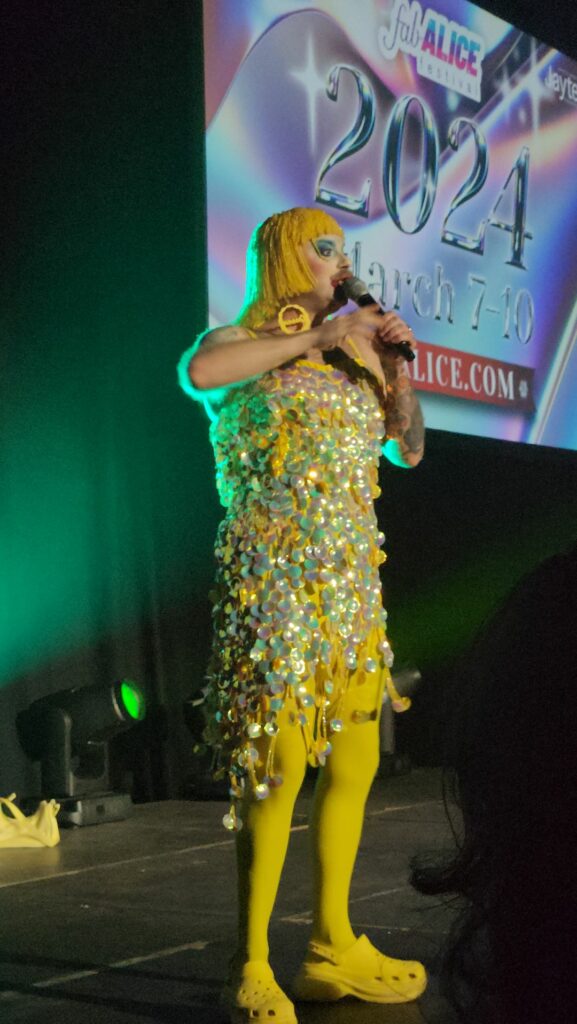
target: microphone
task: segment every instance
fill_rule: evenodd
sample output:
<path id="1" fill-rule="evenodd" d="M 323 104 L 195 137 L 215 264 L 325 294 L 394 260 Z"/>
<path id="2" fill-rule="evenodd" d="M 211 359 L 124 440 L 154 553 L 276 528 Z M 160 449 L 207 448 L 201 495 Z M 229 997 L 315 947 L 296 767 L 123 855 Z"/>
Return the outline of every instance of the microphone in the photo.
<path id="1" fill-rule="evenodd" d="M 384 315 L 384 311 L 369 292 L 366 284 L 359 278 L 352 276 L 342 280 L 338 285 L 335 291 L 338 297 L 339 290 L 348 300 L 354 301 L 360 307 L 371 306 L 375 306 L 376 310 L 380 315 Z M 391 347 L 397 349 L 408 362 L 413 361 L 416 355 L 410 345 L 405 341 L 390 343 Z"/>

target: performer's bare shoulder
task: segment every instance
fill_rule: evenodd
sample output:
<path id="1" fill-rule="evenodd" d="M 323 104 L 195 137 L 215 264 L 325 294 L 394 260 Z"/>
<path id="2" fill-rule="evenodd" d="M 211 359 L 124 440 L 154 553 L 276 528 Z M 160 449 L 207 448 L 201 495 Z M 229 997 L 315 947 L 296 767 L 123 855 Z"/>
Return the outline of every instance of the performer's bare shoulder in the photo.
<path id="1" fill-rule="evenodd" d="M 244 340 L 251 337 L 250 332 L 245 328 L 236 324 L 230 324 L 215 328 L 207 332 L 200 340 L 199 347 L 206 349 L 236 341 Z"/>

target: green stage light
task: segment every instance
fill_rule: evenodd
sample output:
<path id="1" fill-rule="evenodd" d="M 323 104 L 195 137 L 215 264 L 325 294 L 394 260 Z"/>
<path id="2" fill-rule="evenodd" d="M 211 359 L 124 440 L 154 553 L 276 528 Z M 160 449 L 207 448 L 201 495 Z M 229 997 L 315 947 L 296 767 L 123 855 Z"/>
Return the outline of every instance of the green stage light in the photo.
<path id="1" fill-rule="evenodd" d="M 123 706 L 130 717 L 136 720 L 142 720 L 145 716 L 146 711 L 144 697 L 139 688 L 132 681 L 124 680 L 120 684 L 120 694 Z"/>
<path id="2" fill-rule="evenodd" d="M 74 688 L 40 698 L 17 716 L 17 728 L 22 747 L 30 759 L 41 761 L 41 798 L 55 799 L 62 805 L 59 820 L 62 824 L 82 825 L 125 818 L 130 814 L 132 806 L 130 795 L 110 792 L 108 742 L 113 735 L 132 727 L 146 716 L 146 700 L 143 691 L 132 681 L 125 679 L 113 683 Z"/>

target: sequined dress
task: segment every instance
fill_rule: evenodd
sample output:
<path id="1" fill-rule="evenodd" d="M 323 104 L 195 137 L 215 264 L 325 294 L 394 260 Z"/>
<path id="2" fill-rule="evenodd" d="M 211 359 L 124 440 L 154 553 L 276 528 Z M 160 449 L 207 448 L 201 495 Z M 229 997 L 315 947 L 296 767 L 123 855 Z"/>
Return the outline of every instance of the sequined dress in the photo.
<path id="1" fill-rule="evenodd" d="M 353 687 L 387 687 L 397 711 L 408 705 L 395 692 L 389 672 L 393 657 L 386 635 L 386 613 L 382 606 L 379 566 L 385 558 L 372 502 L 378 494 L 378 466 L 385 430 L 383 392 L 379 381 L 361 361 L 346 357 L 337 366 L 300 359 L 229 390 L 209 433 L 215 454 L 218 491 L 227 514 L 219 526 L 216 543 L 217 575 L 214 599 L 214 641 L 205 694 L 206 738 L 214 749 L 221 772 L 229 772 L 233 796 L 238 796 L 247 779 L 261 798 L 282 781 L 274 771 L 273 753 L 279 712 L 290 698 L 290 722 L 304 730 L 310 762 L 323 764 L 331 748 L 331 734 L 343 729 L 340 715 L 345 692 Z M 268 734 L 271 740 L 268 764 L 258 773 L 254 739 Z M 236 827 L 234 807 L 224 825 Z"/>

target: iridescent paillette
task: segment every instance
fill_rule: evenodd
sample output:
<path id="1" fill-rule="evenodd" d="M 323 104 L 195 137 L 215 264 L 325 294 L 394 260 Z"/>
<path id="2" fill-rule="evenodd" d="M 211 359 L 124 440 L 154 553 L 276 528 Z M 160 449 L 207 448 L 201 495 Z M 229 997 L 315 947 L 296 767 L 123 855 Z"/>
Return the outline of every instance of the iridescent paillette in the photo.
<path id="1" fill-rule="evenodd" d="M 216 459 L 218 491 L 227 513 L 219 528 L 216 546 L 218 569 L 214 600 L 214 643 L 206 690 L 207 740 L 215 749 L 219 766 L 230 773 L 233 795 L 239 796 L 246 778 L 253 784 L 257 797 L 267 797 L 270 785 L 281 784 L 273 765 L 274 739 L 279 729 L 277 717 L 289 695 L 294 705 L 294 724 L 303 728 L 311 762 L 323 764 L 331 748 L 330 735 L 343 729 L 339 713 L 346 690 L 373 682 L 380 693 L 386 685 L 397 711 L 409 705 L 395 693 L 390 676 L 392 654 L 386 635 L 386 613 L 382 606 L 379 566 L 385 558 L 372 500 L 379 494 L 377 476 L 384 430 L 383 396 L 374 377 L 358 360 L 347 359 L 334 366 L 301 359 L 230 390 L 210 431 Z M 270 756 L 263 772 L 256 772 L 257 752 L 251 741 L 265 734 L 271 738 Z M 316 707 L 314 727 L 309 727 L 306 710 Z M 236 828 L 234 809 L 224 823 Z"/>

